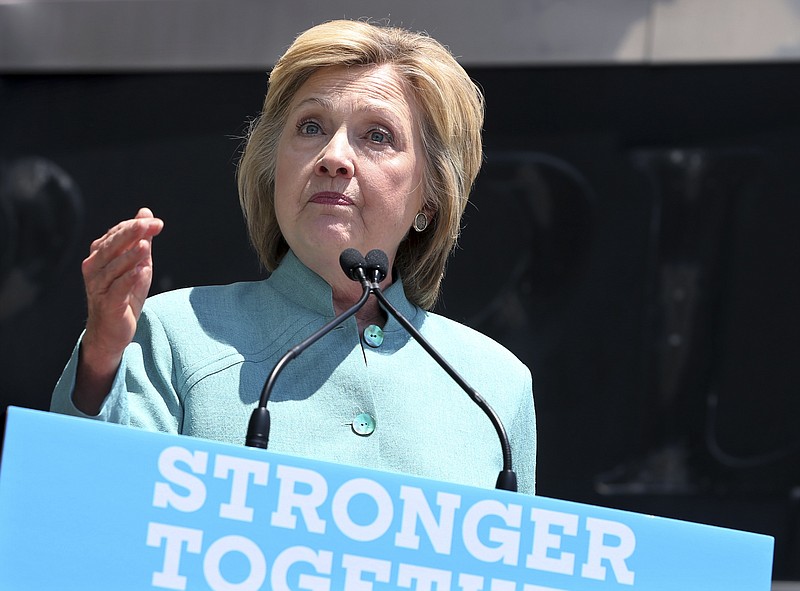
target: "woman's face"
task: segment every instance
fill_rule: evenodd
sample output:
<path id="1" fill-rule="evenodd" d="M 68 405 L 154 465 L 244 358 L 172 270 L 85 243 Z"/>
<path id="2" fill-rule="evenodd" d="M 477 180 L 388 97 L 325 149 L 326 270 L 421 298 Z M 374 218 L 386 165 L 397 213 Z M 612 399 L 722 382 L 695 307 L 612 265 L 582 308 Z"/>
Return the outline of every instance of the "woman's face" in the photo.
<path id="1" fill-rule="evenodd" d="M 320 69 L 307 80 L 294 97 L 279 143 L 275 182 L 275 204 L 278 223 L 289 246 L 306 265 L 313 269 L 323 269 L 346 248 L 355 248 L 364 253 L 378 247 L 393 261 L 399 244 L 411 227 L 414 216 L 423 208 L 422 185 L 424 159 L 418 124 L 418 110 L 402 79 L 397 76 L 391 66 L 346 67 Z"/>

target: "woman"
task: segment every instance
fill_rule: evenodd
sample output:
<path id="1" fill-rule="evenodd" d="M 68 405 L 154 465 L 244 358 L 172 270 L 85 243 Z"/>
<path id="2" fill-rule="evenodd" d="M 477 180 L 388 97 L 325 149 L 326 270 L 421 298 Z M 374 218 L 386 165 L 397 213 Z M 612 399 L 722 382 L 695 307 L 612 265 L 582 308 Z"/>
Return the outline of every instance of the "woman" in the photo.
<path id="1" fill-rule="evenodd" d="M 535 431 L 530 372 L 499 344 L 463 326 L 425 311 L 436 301 L 447 256 L 454 246 L 468 194 L 480 166 L 483 101 L 480 92 L 446 49 L 427 36 L 361 22 L 338 21 L 317 26 L 299 36 L 273 69 L 262 115 L 253 123 L 238 172 L 240 199 L 251 240 L 270 276 L 266 281 L 179 290 L 145 299 L 152 277 L 151 244 L 164 225 L 145 208 L 95 241 L 83 266 L 89 310 L 86 328 L 56 388 L 51 406 L 54 411 L 241 444 L 264 380 L 280 356 L 359 298 L 362 288 L 343 274 L 337 258 L 345 248 L 386 251 L 393 273 L 381 284 L 388 298 L 494 408 L 510 434 L 520 491 L 534 493 Z M 360 312 L 288 365 L 273 391 L 269 406 L 272 417 L 270 450 L 492 488 L 501 463 L 501 450 L 489 419 L 372 298 Z"/>

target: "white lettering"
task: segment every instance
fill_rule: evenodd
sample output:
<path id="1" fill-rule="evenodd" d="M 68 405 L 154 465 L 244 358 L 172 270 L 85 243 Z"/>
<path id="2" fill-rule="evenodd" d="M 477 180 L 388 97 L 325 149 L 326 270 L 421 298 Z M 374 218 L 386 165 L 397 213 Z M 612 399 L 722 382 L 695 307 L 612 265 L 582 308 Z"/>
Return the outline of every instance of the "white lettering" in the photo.
<path id="1" fill-rule="evenodd" d="M 283 550 L 276 558 L 273 563 L 271 579 L 271 591 L 291 591 L 296 588 L 311 591 L 330 591 L 330 579 L 303 573 L 299 575 L 297 587 L 290 586 L 288 580 L 289 571 L 292 566 L 298 563 L 306 563 L 311 565 L 317 574 L 331 575 L 332 570 L 333 552 L 321 550 L 317 552 L 307 547 L 295 546 Z"/>
<path id="2" fill-rule="evenodd" d="M 436 502 L 440 509 L 440 515 L 438 523 L 422 490 L 415 487 L 401 486 L 399 496 L 404 501 L 401 528 L 395 536 L 395 544 L 400 547 L 415 549 L 419 549 L 420 539 L 416 532 L 416 524 L 419 519 L 436 553 L 449 555 L 451 551 L 455 510 L 460 507 L 461 499 L 459 495 L 441 492 L 437 493 Z"/>
<path id="3" fill-rule="evenodd" d="M 203 569 L 206 580 L 212 591 L 257 591 L 261 586 L 266 578 L 267 570 L 265 558 L 258 546 L 248 538 L 236 535 L 228 535 L 218 539 L 207 549 L 203 564 Z M 231 552 L 238 552 L 244 555 L 249 562 L 250 570 L 248 576 L 239 583 L 232 583 L 224 578 L 220 570 L 220 564 L 225 555 Z"/>
<path id="4" fill-rule="evenodd" d="M 376 482 L 365 478 L 357 478 L 346 482 L 337 490 L 332 501 L 332 516 L 340 531 L 353 540 L 360 541 L 373 541 L 384 535 L 390 526 L 393 518 L 393 507 L 392 500 L 386 489 Z M 375 504 L 377 511 L 373 522 L 362 525 L 358 524 L 351 519 L 349 509 L 351 500 L 358 495 L 365 495 L 371 497 Z"/>
<path id="5" fill-rule="evenodd" d="M 471 574 L 465 574 L 463 573 L 459 575 L 458 583 L 462 591 L 484 591 L 484 578 L 480 576 Z M 517 587 L 517 583 L 513 581 L 501 579 L 490 579 L 490 585 L 488 591 L 516 591 Z M 527 585 L 524 590 L 529 591 L 564 591 L 553 589 L 546 590 L 543 586 L 529 589 Z"/>
<path id="6" fill-rule="evenodd" d="M 551 526 L 560 526 L 563 531 L 563 535 L 576 536 L 579 520 L 577 515 L 564 513 L 542 509 L 531 508 L 531 520 L 535 522 L 535 526 L 531 553 L 527 556 L 526 567 L 555 573 L 570 575 L 574 573 L 575 555 L 564 551 L 560 557 L 548 556 L 548 550 L 561 550 L 561 535 L 551 532 Z"/>
<path id="7" fill-rule="evenodd" d="M 622 584 L 633 585 L 635 573 L 627 568 L 625 560 L 633 554 L 636 544 L 635 533 L 626 525 L 619 522 L 588 517 L 586 527 L 590 534 L 587 562 L 582 566 L 581 574 L 583 577 L 599 580 L 606 580 L 606 568 L 601 564 L 604 559 L 609 561 L 617 581 Z M 605 546 L 605 536 L 615 537 L 619 542 L 616 546 Z"/>
<path id="8" fill-rule="evenodd" d="M 389 583 L 390 579 L 391 569 L 392 563 L 388 561 L 346 554 L 342 557 L 342 565 L 345 570 L 345 578 L 343 588 L 349 591 L 373 591 L 373 582 L 365 580 L 361 577 L 365 573 L 373 573 L 375 582 Z"/>
<path id="9" fill-rule="evenodd" d="M 153 506 L 165 508 L 169 506 L 183 512 L 193 512 L 198 510 L 204 505 L 206 498 L 206 489 L 202 480 L 195 476 L 178 468 L 176 464 L 180 462 L 186 464 L 194 474 L 205 474 L 207 469 L 208 453 L 199 451 L 192 452 L 182 447 L 172 446 L 163 450 L 159 456 L 158 467 L 160 474 L 168 481 L 187 490 L 188 494 L 184 496 L 177 493 L 168 483 L 156 482 L 154 490 Z"/>
<path id="10" fill-rule="evenodd" d="M 161 572 L 155 572 L 152 577 L 152 586 L 169 589 L 186 590 L 187 578 L 179 574 L 182 547 L 185 543 L 187 552 L 199 554 L 201 550 L 203 532 L 200 530 L 169 525 L 153 522 L 149 522 L 146 545 L 152 547 L 161 547 L 163 540 L 165 549 L 163 566 Z"/>
<path id="11" fill-rule="evenodd" d="M 271 517 L 271 525 L 288 529 L 296 529 L 296 517 L 293 513 L 293 509 L 298 509 L 302 515 L 308 532 L 312 533 L 325 534 L 326 522 L 319 517 L 318 509 L 325 502 L 328 492 L 327 480 L 317 472 L 311 470 L 289 466 L 278 465 L 276 474 L 281 483 L 278 496 L 278 505 Z M 298 483 L 309 486 L 310 490 L 305 495 L 295 490 Z"/>
<path id="12" fill-rule="evenodd" d="M 483 591 L 484 579 L 483 577 L 477 575 L 461 573 L 458 578 L 458 584 L 462 591 Z"/>
<path id="13" fill-rule="evenodd" d="M 398 578 L 397 582 L 399 587 L 411 589 L 413 581 L 417 581 L 413 588 L 416 591 L 433 591 L 435 585 L 436 591 L 449 591 L 451 587 L 452 572 L 444 570 L 420 566 L 401 563 L 398 568 Z"/>
<path id="14" fill-rule="evenodd" d="M 247 522 L 253 522 L 254 510 L 246 504 L 249 476 L 252 475 L 254 484 L 267 486 L 269 463 L 219 454 L 215 458 L 214 478 L 226 479 L 229 473 L 233 471 L 230 502 L 221 504 L 219 513 L 220 517 Z"/>
<path id="15" fill-rule="evenodd" d="M 494 547 L 487 546 L 480 539 L 478 531 L 481 522 L 485 517 L 492 516 L 500 517 L 507 526 L 519 528 L 521 524 L 522 508 L 519 504 L 506 506 L 496 500 L 484 500 L 476 503 L 469 509 L 464 517 L 462 531 L 464 544 L 469 553 L 476 558 L 485 562 L 497 562 L 501 560 L 505 564 L 515 566 L 518 562 L 520 532 L 493 527 L 489 528 L 489 540 L 498 544 Z"/>

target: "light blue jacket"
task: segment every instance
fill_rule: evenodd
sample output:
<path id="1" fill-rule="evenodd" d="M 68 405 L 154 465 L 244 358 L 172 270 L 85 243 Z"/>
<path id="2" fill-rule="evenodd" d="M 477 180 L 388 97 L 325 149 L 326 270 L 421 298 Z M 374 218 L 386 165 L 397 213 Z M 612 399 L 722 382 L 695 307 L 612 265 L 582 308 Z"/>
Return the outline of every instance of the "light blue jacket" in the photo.
<path id="1" fill-rule="evenodd" d="M 500 442 L 488 418 L 391 316 L 384 327 L 384 342 L 377 348 L 365 345 L 353 317 L 287 365 L 274 387 L 269 404 L 272 421 L 269 450 L 278 452 L 491 488 L 502 466 Z M 126 350 L 114 383 L 97 418 L 138 427 L 243 444 L 250 416 L 266 378 L 282 355 L 334 316 L 330 286 L 289 252 L 279 267 L 267 280 L 177 290 L 148 298 L 134 339 Z M 520 492 L 534 493 L 536 433 L 530 371 L 516 357 L 494 341 L 469 328 L 416 307 L 407 300 L 399 280 L 385 291 L 387 298 L 496 410 L 510 436 Z M 54 391 L 50 410 L 85 417 L 72 402 L 80 340 Z M 354 419 L 363 412 L 374 418 L 376 427 L 370 436 L 358 435 L 353 428 Z"/>

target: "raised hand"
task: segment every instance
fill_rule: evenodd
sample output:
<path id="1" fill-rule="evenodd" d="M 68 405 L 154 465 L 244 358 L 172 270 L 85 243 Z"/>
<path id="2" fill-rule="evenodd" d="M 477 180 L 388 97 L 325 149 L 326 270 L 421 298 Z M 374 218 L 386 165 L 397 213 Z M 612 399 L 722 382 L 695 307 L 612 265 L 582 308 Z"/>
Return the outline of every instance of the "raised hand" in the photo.
<path id="1" fill-rule="evenodd" d="M 73 401 L 78 408 L 88 414 L 96 414 L 112 383 L 124 350 L 133 338 L 140 313 L 152 281 L 152 239 L 163 229 L 163 221 L 155 217 L 149 209 L 141 208 L 134 218 L 117 224 L 91 244 L 89 256 L 83 261 L 82 269 L 88 304 L 88 315 L 85 334 L 82 340 L 80 357 Z"/>

